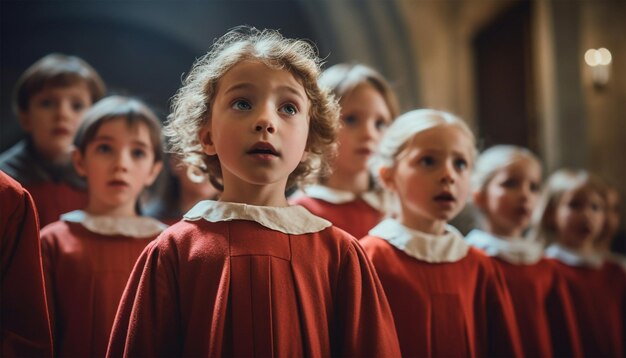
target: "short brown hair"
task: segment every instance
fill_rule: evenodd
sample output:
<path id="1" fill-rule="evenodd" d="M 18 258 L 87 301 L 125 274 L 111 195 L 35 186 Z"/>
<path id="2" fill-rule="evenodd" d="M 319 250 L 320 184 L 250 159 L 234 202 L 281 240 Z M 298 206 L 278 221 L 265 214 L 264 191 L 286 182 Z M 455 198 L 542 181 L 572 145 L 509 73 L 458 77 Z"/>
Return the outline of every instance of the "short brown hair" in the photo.
<path id="1" fill-rule="evenodd" d="M 86 112 L 74 140 L 74 144 L 79 151 L 84 154 L 87 146 L 94 138 L 102 124 L 109 121 L 120 118 L 125 119 L 129 126 L 133 126 L 139 123 L 145 123 L 149 130 L 149 133 L 153 148 L 155 162 L 159 162 L 163 160 L 163 144 L 160 121 L 150 108 L 140 100 L 128 97 L 118 96 L 110 96 L 99 101 Z"/>
<path id="2" fill-rule="evenodd" d="M 336 150 L 334 142 L 337 134 L 339 118 L 339 106 L 329 90 L 319 86 L 320 61 L 314 46 L 306 41 L 285 38 L 276 30 L 259 30 L 253 27 L 241 26 L 230 31 L 217 40 L 207 54 L 195 61 L 188 75 L 172 100 L 172 109 L 164 130 L 166 136 L 170 137 L 171 151 L 180 155 L 184 162 L 207 171 L 213 184 L 220 189 L 222 176 L 220 163 L 217 155 L 208 156 L 203 152 L 199 138 L 200 130 L 211 121 L 211 111 L 218 82 L 227 71 L 239 62 L 246 60 L 258 61 L 274 69 L 283 69 L 288 71 L 302 83 L 308 98 L 311 102 L 309 130 L 306 149 L 310 153 L 290 175 L 287 184 L 288 188 L 315 172 L 326 173 L 329 169 L 329 163 Z"/>
<path id="3" fill-rule="evenodd" d="M 47 87 L 63 87 L 72 85 L 82 81 L 86 83 L 89 89 L 92 103 L 94 103 L 104 96 L 106 92 L 106 87 L 102 79 L 93 67 L 92 67 L 79 57 L 66 55 L 57 53 L 53 53 L 43 57 L 30 66 L 19 78 L 15 88 L 13 108 L 15 113 L 27 111 L 30 99 L 37 93 Z"/>

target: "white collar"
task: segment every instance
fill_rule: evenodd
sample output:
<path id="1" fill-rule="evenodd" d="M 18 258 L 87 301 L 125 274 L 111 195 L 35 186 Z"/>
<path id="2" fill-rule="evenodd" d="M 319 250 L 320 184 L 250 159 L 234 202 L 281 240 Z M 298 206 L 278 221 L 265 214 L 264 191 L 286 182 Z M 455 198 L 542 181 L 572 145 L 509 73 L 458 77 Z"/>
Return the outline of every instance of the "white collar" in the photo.
<path id="1" fill-rule="evenodd" d="M 302 234 L 319 232 L 333 225 L 329 222 L 312 214 L 302 206 L 274 207 L 249 205 L 240 203 L 225 202 L 205 200 L 198 203 L 184 215 L 184 219 L 190 221 L 196 221 L 202 219 L 211 222 L 242 220 L 254 221 L 267 228 L 289 234 L 297 235 Z"/>
<path id="2" fill-rule="evenodd" d="M 403 251 L 408 255 L 420 260 L 432 263 L 457 262 L 466 256 L 470 246 L 462 239 L 462 235 L 457 229 L 450 225 L 446 225 L 446 232 L 441 235 L 434 235 L 411 229 L 403 225 L 395 219 L 385 219 L 375 227 L 369 231 L 370 235 L 382 238 L 398 249 Z"/>
<path id="3" fill-rule="evenodd" d="M 482 250 L 489 256 L 494 256 L 502 259 L 510 263 L 515 264 L 531 265 L 540 261 L 543 255 L 543 246 L 539 243 L 521 238 L 513 238 L 503 239 L 481 230 L 474 229 L 467 235 L 466 240 L 469 244 Z"/>
<path id="4" fill-rule="evenodd" d="M 128 217 L 106 216 L 99 216 L 93 215 L 81 210 L 76 210 L 61 215 L 61 220 L 69 222 L 79 223 L 89 230 L 95 233 L 108 236 L 117 235 L 121 235 L 139 239 L 156 236 L 168 226 L 153 218 L 145 216 Z"/>
<path id="5" fill-rule="evenodd" d="M 384 212 L 384 201 L 382 192 L 376 191 L 368 191 L 358 195 L 352 192 L 331 188 L 323 185 L 315 184 L 305 187 L 304 191 L 307 196 L 325 201 L 334 204 L 341 204 L 354 201 L 360 198 L 373 208 Z"/>
<path id="6" fill-rule="evenodd" d="M 572 249 L 566 247 L 557 243 L 554 243 L 547 248 L 545 252 L 546 257 L 553 258 L 565 264 L 572 266 L 585 266 L 593 268 L 600 268 L 604 261 L 603 255 L 599 254 L 583 254 Z"/>

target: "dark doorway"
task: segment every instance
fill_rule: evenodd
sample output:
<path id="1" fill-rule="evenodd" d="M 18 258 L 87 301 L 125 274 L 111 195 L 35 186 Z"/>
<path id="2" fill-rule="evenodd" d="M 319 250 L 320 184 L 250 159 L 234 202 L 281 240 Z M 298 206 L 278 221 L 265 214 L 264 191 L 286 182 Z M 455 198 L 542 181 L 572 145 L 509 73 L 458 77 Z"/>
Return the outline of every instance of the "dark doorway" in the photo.
<path id="1" fill-rule="evenodd" d="M 513 144 L 527 147 L 536 152 L 538 148 L 534 111 L 533 81 L 530 20 L 531 16 L 531 1 L 519 1 L 497 16 L 475 35 L 473 46 L 475 56 L 477 87 L 477 108 L 479 131 L 479 141 L 483 149 L 497 144 Z"/>

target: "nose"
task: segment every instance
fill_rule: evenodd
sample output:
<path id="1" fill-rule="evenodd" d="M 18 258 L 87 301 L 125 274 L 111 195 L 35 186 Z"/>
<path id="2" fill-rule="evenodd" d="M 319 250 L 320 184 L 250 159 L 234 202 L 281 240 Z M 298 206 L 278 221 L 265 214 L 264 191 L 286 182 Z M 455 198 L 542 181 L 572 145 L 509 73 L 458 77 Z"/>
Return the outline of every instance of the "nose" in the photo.
<path id="1" fill-rule="evenodd" d="M 274 119 L 275 114 L 271 106 L 267 106 L 264 110 L 263 109 L 256 120 L 253 125 L 254 132 L 266 132 L 271 134 L 275 133 L 276 129 L 275 118 Z"/>
<path id="2" fill-rule="evenodd" d="M 120 171 L 124 172 L 128 171 L 132 161 L 130 153 L 126 151 L 121 151 L 116 157 L 116 159 L 114 165 L 114 170 L 116 171 Z"/>
<path id="3" fill-rule="evenodd" d="M 452 163 L 448 163 L 442 166 L 440 181 L 442 184 L 446 184 L 450 185 L 455 183 L 455 181 L 456 173 Z"/>
<path id="4" fill-rule="evenodd" d="M 372 118 L 365 120 L 364 124 L 361 129 L 361 134 L 363 139 L 365 140 L 369 140 L 374 139 L 378 135 L 378 131 L 376 127 L 376 119 Z"/>
<path id="5" fill-rule="evenodd" d="M 60 101 L 57 107 L 57 113 L 58 117 L 62 119 L 66 119 L 70 117 L 72 114 L 72 106 L 70 102 L 71 101 L 67 101 L 63 100 L 61 101 Z"/>

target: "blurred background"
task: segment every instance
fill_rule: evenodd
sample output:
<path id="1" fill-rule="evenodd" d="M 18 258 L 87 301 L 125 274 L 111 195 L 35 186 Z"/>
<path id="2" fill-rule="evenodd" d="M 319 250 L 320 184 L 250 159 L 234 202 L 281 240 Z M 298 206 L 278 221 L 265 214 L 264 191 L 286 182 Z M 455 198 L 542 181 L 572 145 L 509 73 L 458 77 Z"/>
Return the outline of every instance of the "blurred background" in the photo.
<path id="1" fill-rule="evenodd" d="M 152 105 L 163 119 L 167 115 L 169 102 L 195 58 L 204 54 L 216 38 L 232 27 L 243 24 L 278 29 L 286 36 L 309 39 L 316 44 L 327 65 L 343 62 L 361 62 L 379 69 L 394 85 L 404 110 L 420 107 L 442 109 L 461 115 L 477 132 L 482 148 L 505 142 L 529 147 L 543 159 L 546 172 L 565 166 L 588 168 L 615 184 L 622 194 L 626 193 L 626 0 L 415 0 L 325 1 L 321 0 L 221 1 L 19 1 L 1 0 L 0 5 L 0 152 L 19 141 L 23 135 L 11 107 L 12 90 L 20 74 L 37 59 L 53 51 L 82 57 L 100 73 L 112 93 L 138 96 Z M 624 229 L 626 205 L 622 204 L 622 234 Z"/>

